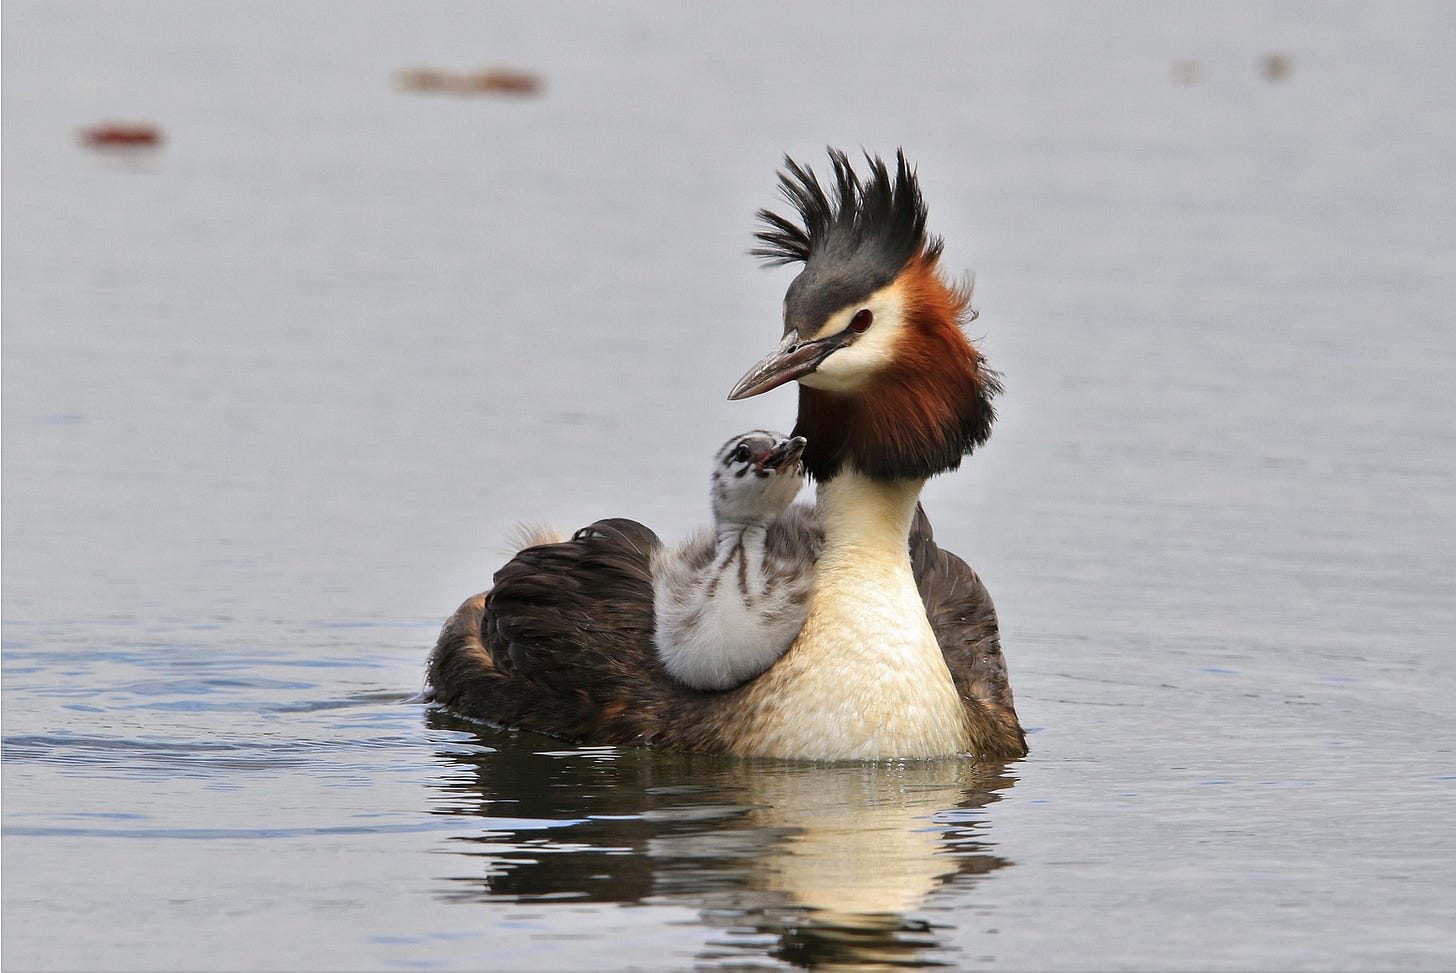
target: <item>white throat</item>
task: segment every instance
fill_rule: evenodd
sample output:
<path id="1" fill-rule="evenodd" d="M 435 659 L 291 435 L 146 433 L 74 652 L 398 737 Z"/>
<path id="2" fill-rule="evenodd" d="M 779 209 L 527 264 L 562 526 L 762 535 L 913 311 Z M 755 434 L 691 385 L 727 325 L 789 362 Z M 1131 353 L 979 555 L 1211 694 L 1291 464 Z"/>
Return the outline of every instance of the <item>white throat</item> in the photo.
<path id="1" fill-rule="evenodd" d="M 848 470 L 818 487 L 817 509 L 826 536 L 810 597 L 808 618 L 789 652 L 750 688 L 746 702 L 750 711 L 737 751 L 751 755 L 832 760 L 948 756 L 966 751 L 971 746 L 963 707 L 923 607 L 908 559 L 908 534 L 923 482 L 916 480 L 880 482 Z"/>

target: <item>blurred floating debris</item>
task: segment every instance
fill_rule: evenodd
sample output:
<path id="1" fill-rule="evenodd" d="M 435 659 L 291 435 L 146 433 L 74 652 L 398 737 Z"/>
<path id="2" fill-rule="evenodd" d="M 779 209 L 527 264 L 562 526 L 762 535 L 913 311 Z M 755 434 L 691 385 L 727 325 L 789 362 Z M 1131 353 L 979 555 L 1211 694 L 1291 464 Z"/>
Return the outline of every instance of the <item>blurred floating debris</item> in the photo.
<path id="1" fill-rule="evenodd" d="M 165 139 L 159 127 L 150 123 L 124 122 L 104 122 L 82 129 L 79 134 L 82 143 L 90 147 L 107 148 L 155 147 L 161 145 Z"/>
<path id="2" fill-rule="evenodd" d="M 416 67 L 406 71 L 399 71 L 399 88 L 408 92 L 438 92 L 447 88 L 450 83 L 450 73 L 446 71 L 438 71 L 430 67 Z"/>
<path id="3" fill-rule="evenodd" d="M 502 69 L 482 71 L 472 78 L 477 90 L 509 93 L 514 94 L 536 94 L 541 90 L 542 84 L 538 76 L 524 72 Z"/>
<path id="4" fill-rule="evenodd" d="M 454 82 L 455 76 L 451 73 L 434 69 L 411 69 L 400 72 L 397 78 L 400 89 L 408 91 L 438 91 L 449 90 Z"/>
<path id="5" fill-rule="evenodd" d="M 1267 81 L 1281 81 L 1287 78 L 1293 70 L 1293 59 L 1285 53 L 1274 52 L 1265 55 L 1259 62 L 1260 75 Z"/>
<path id="6" fill-rule="evenodd" d="M 1293 59 L 1289 54 L 1281 52 L 1271 52 L 1260 57 L 1257 63 L 1257 71 L 1263 79 L 1272 82 L 1279 82 L 1288 78 L 1293 70 Z M 1201 82 L 1202 64 L 1194 59 L 1180 59 L 1172 62 L 1171 69 L 1171 79 L 1174 84 L 1188 86 Z"/>
<path id="7" fill-rule="evenodd" d="M 510 68 L 495 67 L 473 72 L 458 72 L 429 68 L 410 69 L 398 73 L 398 85 L 402 90 L 417 92 L 439 92 L 458 95 L 494 94 L 525 95 L 539 94 L 543 87 L 542 79 L 538 75 Z"/>
<path id="8" fill-rule="evenodd" d="M 1201 67 L 1198 61 L 1189 59 L 1173 61 L 1171 69 L 1171 78 L 1173 83 L 1181 85 L 1190 85 L 1198 83 L 1200 79 Z"/>

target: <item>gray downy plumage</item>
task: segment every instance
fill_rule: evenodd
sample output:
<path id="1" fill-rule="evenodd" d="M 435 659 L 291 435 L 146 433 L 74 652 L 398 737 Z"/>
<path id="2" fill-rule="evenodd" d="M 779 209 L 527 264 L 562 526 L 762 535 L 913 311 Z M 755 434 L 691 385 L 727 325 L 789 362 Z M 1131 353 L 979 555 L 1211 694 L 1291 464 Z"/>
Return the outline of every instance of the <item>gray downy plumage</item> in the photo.
<path id="1" fill-rule="evenodd" d="M 656 648 L 668 672 L 685 685 L 704 690 L 727 690 L 763 672 L 789 647 L 804 622 L 814 560 L 801 546 L 769 543 L 769 535 L 805 482 L 800 457 L 806 440 L 757 429 L 731 438 L 715 453 L 710 480 L 714 525 L 674 548 L 661 550 L 652 560 Z"/>

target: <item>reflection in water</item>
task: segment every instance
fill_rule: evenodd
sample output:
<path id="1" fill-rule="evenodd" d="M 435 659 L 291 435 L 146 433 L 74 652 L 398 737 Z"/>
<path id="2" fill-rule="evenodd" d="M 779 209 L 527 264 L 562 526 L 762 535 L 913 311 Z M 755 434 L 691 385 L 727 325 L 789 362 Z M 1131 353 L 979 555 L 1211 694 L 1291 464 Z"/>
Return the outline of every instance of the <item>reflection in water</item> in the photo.
<path id="1" fill-rule="evenodd" d="M 449 769 L 435 813 L 480 816 L 485 831 L 459 840 L 474 864 L 467 874 L 449 877 L 448 898 L 671 904 L 696 908 L 704 924 L 726 931 L 700 959 L 730 961 L 765 955 L 799 966 L 931 965 L 942 946 L 933 925 L 906 915 L 925 906 L 937 888 L 966 882 L 1012 863 L 989 852 L 983 808 L 1014 783 L 1005 766 L 958 759 L 928 762 L 825 765 L 658 753 L 614 748 L 579 748 L 533 736 L 478 727 L 434 711 L 433 727 L 473 732 L 484 748 L 441 753 Z"/>

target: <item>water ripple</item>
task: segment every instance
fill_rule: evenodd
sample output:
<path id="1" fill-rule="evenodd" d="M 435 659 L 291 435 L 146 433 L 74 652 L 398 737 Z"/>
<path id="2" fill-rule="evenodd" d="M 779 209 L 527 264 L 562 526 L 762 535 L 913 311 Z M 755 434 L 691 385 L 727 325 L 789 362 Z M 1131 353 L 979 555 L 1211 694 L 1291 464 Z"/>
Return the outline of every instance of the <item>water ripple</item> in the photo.
<path id="1" fill-rule="evenodd" d="M 285 742 L 182 740 L 170 741 L 84 735 L 51 735 L 15 735 L 0 741 L 0 753 L 5 761 L 17 764 L 32 763 L 74 768 L 119 768 L 145 772 L 162 770 L 186 776 L 216 776 L 223 771 L 262 771 L 303 766 L 326 754 L 370 752 L 405 752 L 414 742 L 409 736 L 391 734 L 343 739 L 290 739 Z"/>
<path id="2" fill-rule="evenodd" d="M 353 835 L 374 835 L 454 831 L 463 830 L 457 822 L 432 820 L 408 824 L 350 825 L 319 827 L 232 828 L 100 828 L 7 826 L 0 830 L 5 837 L 61 837 L 66 838 L 89 837 L 152 839 L 214 840 L 225 839 L 267 839 Z"/>

